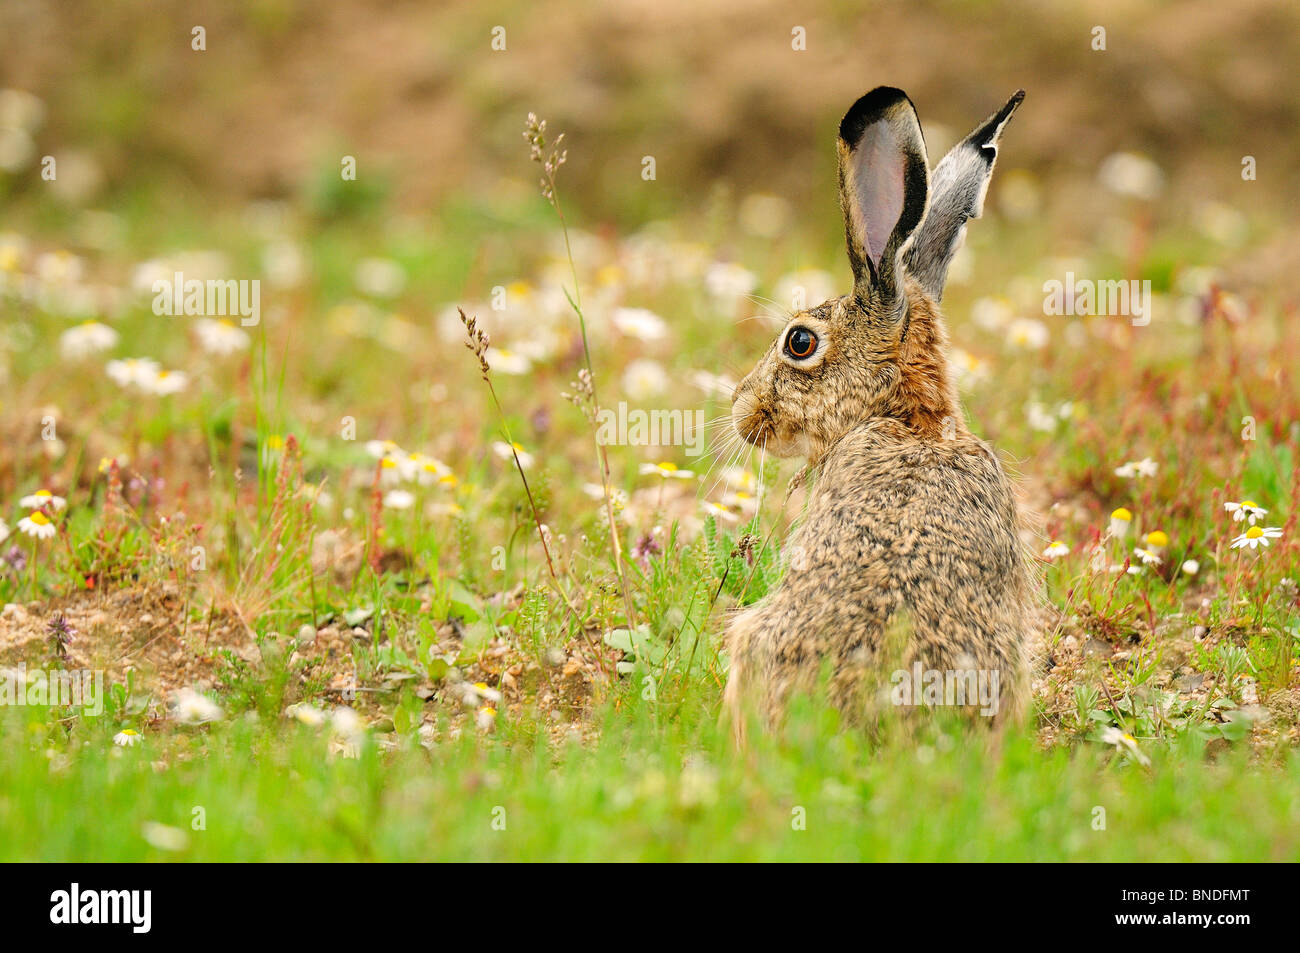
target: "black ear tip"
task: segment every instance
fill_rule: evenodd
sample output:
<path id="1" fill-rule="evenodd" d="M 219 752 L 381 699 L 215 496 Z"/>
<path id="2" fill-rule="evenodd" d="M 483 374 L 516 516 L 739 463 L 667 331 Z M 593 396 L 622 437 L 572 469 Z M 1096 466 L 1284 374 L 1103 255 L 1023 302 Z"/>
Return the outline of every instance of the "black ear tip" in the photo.
<path id="1" fill-rule="evenodd" d="M 863 95 L 849 109 L 840 123 L 839 137 L 850 146 L 856 144 L 867 126 L 877 121 L 889 111 L 902 103 L 913 105 L 904 91 L 895 87 L 880 86 Z"/>

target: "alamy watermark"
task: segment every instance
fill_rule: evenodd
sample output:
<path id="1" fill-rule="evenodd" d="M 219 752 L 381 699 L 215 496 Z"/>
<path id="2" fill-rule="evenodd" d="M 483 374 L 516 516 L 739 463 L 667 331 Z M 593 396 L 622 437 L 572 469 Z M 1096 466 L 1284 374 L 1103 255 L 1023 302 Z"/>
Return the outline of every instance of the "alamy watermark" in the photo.
<path id="1" fill-rule="evenodd" d="M 893 685 L 890 693 L 891 703 L 899 707 L 922 706 L 930 707 L 949 706 L 980 706 L 980 715 L 987 717 L 994 717 L 999 709 L 1000 674 L 999 670 L 969 669 L 944 670 L 924 669 L 918 661 L 909 669 L 894 670 L 889 679 Z"/>
<path id="2" fill-rule="evenodd" d="M 0 706 L 61 707 L 74 707 L 83 709 L 83 714 L 92 717 L 102 714 L 104 707 L 104 671 L 82 669 L 28 670 L 24 661 L 16 668 L 0 668 Z"/>
<path id="3" fill-rule="evenodd" d="M 1145 326 L 1150 323 L 1152 295 L 1150 280 L 1109 280 L 1077 279 L 1072 271 L 1066 271 L 1065 280 L 1050 279 L 1043 284 L 1044 314 L 1050 316 L 1072 315 L 1077 316 L 1129 316 L 1133 326 Z"/>
<path id="4" fill-rule="evenodd" d="M 185 279 L 183 272 L 175 272 L 172 278 L 158 278 L 151 284 L 154 297 L 152 305 L 154 314 L 160 316 L 239 316 L 241 325 L 247 327 L 256 326 L 260 321 L 260 279 L 246 279 Z"/>
<path id="5" fill-rule="evenodd" d="M 596 415 L 597 430 L 596 439 L 600 445 L 637 446 L 684 446 L 688 457 L 700 456 L 704 451 L 705 439 L 705 415 L 703 410 L 647 410 L 636 408 L 630 409 L 625 401 L 619 401 L 617 409 L 603 408 Z"/>

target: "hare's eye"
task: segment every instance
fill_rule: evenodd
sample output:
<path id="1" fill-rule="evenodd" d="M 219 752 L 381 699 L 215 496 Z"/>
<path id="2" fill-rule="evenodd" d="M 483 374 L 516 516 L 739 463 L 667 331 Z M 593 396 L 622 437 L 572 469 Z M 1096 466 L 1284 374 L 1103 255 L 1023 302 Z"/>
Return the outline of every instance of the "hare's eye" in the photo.
<path id="1" fill-rule="evenodd" d="M 805 359 L 811 356 L 817 348 L 817 336 L 807 329 L 802 327 L 796 327 L 790 331 L 786 338 L 785 347 L 787 354 L 796 359 Z"/>

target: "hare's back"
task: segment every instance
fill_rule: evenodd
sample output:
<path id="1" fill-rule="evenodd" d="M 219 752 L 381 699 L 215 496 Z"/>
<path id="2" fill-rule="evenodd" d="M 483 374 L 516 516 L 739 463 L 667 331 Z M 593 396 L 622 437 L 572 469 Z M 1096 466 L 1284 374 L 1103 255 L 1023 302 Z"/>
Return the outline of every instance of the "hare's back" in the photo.
<path id="1" fill-rule="evenodd" d="M 903 588 L 972 585 L 998 590 L 1017 579 L 1023 562 L 1012 488 L 992 449 L 968 435 L 936 444 L 882 439 L 869 433 L 849 439 L 824 463 L 808 516 L 809 525 L 819 524 L 842 545 L 857 548 L 859 562 L 883 564 L 891 578 Z"/>

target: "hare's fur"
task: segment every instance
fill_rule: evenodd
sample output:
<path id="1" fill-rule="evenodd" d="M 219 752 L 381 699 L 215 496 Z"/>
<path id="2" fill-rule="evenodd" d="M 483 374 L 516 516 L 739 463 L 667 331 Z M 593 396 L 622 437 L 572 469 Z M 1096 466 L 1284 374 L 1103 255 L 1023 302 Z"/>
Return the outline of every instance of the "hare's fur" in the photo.
<path id="1" fill-rule="evenodd" d="M 997 722 L 1016 719 L 1027 698 L 1026 651 L 1036 587 L 1035 571 L 1021 539 L 1012 486 L 993 450 L 967 430 L 944 360 L 947 337 L 934 295 L 909 275 L 905 260 L 913 234 L 894 235 L 882 254 L 870 254 L 883 243 L 856 235 L 854 203 L 868 201 L 854 191 L 871 187 L 871 171 L 853 168 L 853 141 L 844 142 L 853 109 L 841 131 L 841 190 L 856 281 L 854 293 L 794 316 L 759 364 L 736 388 L 732 419 L 743 438 L 782 455 L 806 455 L 816 474 L 801 524 L 786 543 L 787 570 L 779 587 L 759 603 L 732 616 L 725 637 L 732 665 L 725 700 L 739 730 L 745 705 L 753 703 L 770 722 L 778 720 L 793 692 L 811 690 L 828 667 L 830 701 L 853 718 L 889 690 L 889 673 L 881 669 L 891 619 L 907 617 L 910 631 L 902 667 L 947 672 L 998 673 Z M 874 107 L 866 122 L 901 123 L 892 137 L 925 155 L 918 128 L 908 140 L 915 113 L 900 92 Z M 808 361 L 794 361 L 782 345 L 796 325 L 816 333 L 821 349 Z M 923 206 L 909 228 L 924 232 L 925 165 L 920 180 L 907 185 Z M 940 287 L 952 249 L 942 248 L 943 262 L 927 270 Z M 879 210 L 869 208 L 862 221 L 879 222 Z M 950 221 L 933 224 L 958 233 Z"/>

